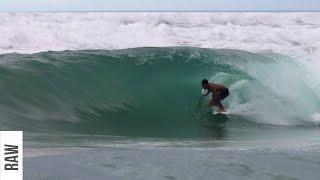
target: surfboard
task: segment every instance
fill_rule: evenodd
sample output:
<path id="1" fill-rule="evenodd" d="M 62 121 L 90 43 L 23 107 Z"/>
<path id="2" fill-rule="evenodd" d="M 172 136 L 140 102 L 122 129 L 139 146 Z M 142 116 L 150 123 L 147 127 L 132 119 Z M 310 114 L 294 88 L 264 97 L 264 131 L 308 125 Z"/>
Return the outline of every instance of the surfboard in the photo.
<path id="1" fill-rule="evenodd" d="M 214 115 L 221 114 L 227 115 L 228 113 L 229 115 L 229 111 L 221 112 L 216 111 L 216 112 L 211 113 Z"/>

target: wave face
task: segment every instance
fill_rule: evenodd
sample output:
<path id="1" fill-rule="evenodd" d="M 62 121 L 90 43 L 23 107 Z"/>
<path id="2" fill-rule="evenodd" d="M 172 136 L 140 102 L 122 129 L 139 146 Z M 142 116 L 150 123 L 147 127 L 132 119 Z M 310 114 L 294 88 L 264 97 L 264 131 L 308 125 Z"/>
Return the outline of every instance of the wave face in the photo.
<path id="1" fill-rule="evenodd" d="M 234 50 L 219 50 L 184 47 L 172 47 L 168 48 L 139 48 L 123 50 L 99 51 L 78 51 L 48 52 L 29 55 L 15 54 L 0 55 L 0 99 L 1 129 L 22 129 L 26 131 L 63 132 L 70 132 L 104 134 L 132 136 L 171 137 L 194 137 L 205 136 L 205 130 L 201 123 L 212 120 L 211 109 L 206 106 L 211 97 L 201 97 L 201 90 L 200 83 L 203 78 L 208 78 L 214 82 L 226 84 L 230 90 L 230 95 L 224 102 L 230 111 L 232 115 L 219 119 L 223 121 L 227 120 L 239 124 L 249 123 L 254 124 L 293 125 L 308 125 L 316 123 L 320 106 L 320 87 L 313 84 L 319 84 L 307 67 L 295 60 L 286 56 L 275 54 L 252 53 Z"/>
<path id="2" fill-rule="evenodd" d="M 142 47 L 192 46 L 194 47 L 211 48 L 237 49 L 254 52 L 266 51 L 296 56 L 309 57 L 320 57 L 320 13 L 105 13 L 97 13 L 0 13 L 0 53 L 8 53 L 12 52 L 29 53 L 46 51 L 77 50 L 109 50 Z"/>

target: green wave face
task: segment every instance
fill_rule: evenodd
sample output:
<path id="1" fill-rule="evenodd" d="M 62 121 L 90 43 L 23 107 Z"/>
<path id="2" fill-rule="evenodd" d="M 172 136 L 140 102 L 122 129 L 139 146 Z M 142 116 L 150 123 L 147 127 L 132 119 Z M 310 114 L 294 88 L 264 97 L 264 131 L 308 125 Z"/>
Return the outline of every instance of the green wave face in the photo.
<path id="1" fill-rule="evenodd" d="M 71 132 L 88 134 L 105 134 L 126 136 L 167 137 L 204 137 L 208 136 L 204 123 L 231 124 L 253 126 L 257 124 L 290 125 L 304 125 L 312 123 L 312 115 L 317 113 L 320 107 L 317 89 L 308 85 L 308 74 L 303 67 L 293 59 L 278 54 L 257 54 L 234 50 L 218 50 L 182 47 L 171 47 L 169 48 L 139 48 L 123 50 L 105 51 L 80 51 L 48 52 L 29 55 L 9 54 L 0 56 L 1 65 L 0 70 L 0 113 L 1 129 L 19 129 L 32 132 Z M 230 96 L 223 102 L 229 110 L 231 114 L 227 116 L 211 116 L 212 109 L 206 106 L 211 97 L 202 97 L 200 83 L 203 78 L 207 78 L 213 82 L 222 83 L 230 88 Z"/>

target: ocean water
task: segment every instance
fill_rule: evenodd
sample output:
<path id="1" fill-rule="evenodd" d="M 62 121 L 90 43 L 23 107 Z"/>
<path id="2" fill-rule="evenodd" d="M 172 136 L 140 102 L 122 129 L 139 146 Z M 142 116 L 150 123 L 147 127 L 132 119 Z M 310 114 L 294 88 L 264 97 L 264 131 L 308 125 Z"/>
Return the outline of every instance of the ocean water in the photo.
<path id="1" fill-rule="evenodd" d="M 318 35 L 320 31 L 320 13 L 235 13 L 184 13 L 180 12 L 116 13 L 0 13 L 0 130 L 24 130 L 24 179 L 220 179 L 318 179 L 320 166 L 320 78 L 319 74 L 320 40 Z M 230 96 L 223 102 L 230 111 L 229 115 L 212 115 L 212 109 L 207 106 L 210 97 L 202 97 L 200 82 L 204 78 L 229 86 Z"/>

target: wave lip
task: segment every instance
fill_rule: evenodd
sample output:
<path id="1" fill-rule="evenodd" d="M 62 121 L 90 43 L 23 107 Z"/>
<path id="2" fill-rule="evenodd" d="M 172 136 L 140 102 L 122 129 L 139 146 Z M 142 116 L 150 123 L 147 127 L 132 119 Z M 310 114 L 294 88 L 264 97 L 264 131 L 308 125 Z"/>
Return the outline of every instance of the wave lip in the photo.
<path id="1" fill-rule="evenodd" d="M 122 49 L 140 47 L 190 46 L 206 48 L 220 48 L 237 49 L 255 52 L 265 51 L 297 56 L 319 57 L 320 51 L 320 40 L 318 34 L 320 30 L 320 13 L 314 13 L 197 13 L 108 13 L 101 12 L 97 13 L 0 13 L 0 53 L 9 53 L 13 52 L 24 53 L 32 53 L 46 51 L 81 50 L 93 50 L 97 49 L 106 50 Z"/>

